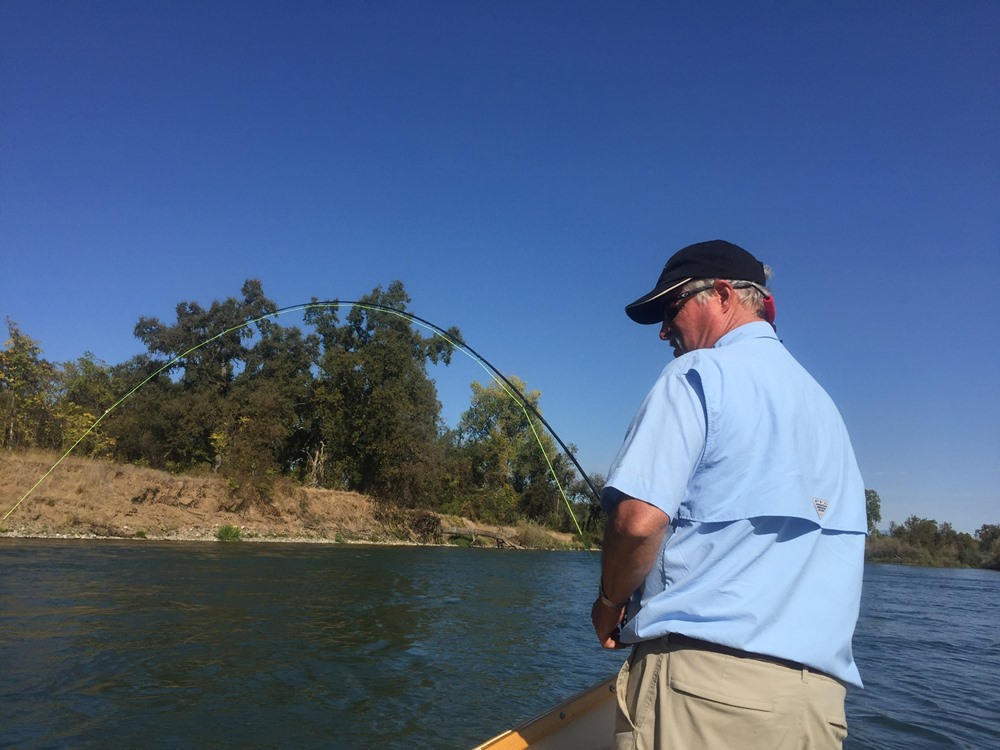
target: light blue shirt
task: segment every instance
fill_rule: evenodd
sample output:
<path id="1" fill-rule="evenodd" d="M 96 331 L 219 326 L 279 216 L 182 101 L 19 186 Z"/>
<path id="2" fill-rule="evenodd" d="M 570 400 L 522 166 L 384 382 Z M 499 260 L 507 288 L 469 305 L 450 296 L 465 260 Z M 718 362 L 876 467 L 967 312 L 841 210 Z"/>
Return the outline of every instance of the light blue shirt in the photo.
<path id="1" fill-rule="evenodd" d="M 671 532 L 664 542 L 658 561 L 630 605 L 630 618 L 621 635 L 624 642 L 639 642 L 675 632 L 751 652 L 795 661 L 827 673 L 856 688 L 862 683 L 853 659 L 851 641 L 859 612 L 865 536 L 867 529 L 864 486 L 842 418 L 829 396 L 783 347 L 769 324 L 754 322 L 730 331 L 711 348 L 692 351 L 668 364 L 640 407 L 612 466 L 602 500 L 609 513 L 622 496 L 637 498 L 661 509 L 671 517 Z"/>

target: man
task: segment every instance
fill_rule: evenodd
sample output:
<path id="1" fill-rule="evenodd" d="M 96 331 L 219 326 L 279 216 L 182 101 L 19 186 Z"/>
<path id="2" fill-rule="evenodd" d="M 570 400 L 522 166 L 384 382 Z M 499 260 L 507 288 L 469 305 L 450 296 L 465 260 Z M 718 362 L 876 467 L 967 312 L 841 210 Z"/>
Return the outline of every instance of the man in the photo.
<path id="1" fill-rule="evenodd" d="M 774 305 L 766 286 L 766 267 L 744 249 L 717 239 L 685 247 L 669 259 L 653 290 L 626 307 L 627 316 L 641 324 L 661 323 L 660 339 L 671 344 L 676 358 L 666 366 L 637 413 L 612 468 L 601 500 L 609 515 L 604 541 L 600 593 L 592 608 L 592 623 L 604 648 L 634 648 L 618 679 L 619 708 L 615 731 L 617 748 L 767 748 L 840 748 L 846 734 L 845 687 L 862 687 L 850 645 L 859 610 L 866 522 L 864 486 L 843 421 L 831 399 L 784 348 L 773 329 Z"/>

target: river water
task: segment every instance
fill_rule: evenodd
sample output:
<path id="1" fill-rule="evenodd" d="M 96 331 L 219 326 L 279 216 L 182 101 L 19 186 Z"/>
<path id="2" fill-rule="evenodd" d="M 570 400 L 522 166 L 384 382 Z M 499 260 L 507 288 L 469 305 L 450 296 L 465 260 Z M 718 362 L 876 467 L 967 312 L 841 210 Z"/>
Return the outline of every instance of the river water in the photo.
<path id="1" fill-rule="evenodd" d="M 589 609 L 599 570 L 596 553 L 293 544 L 69 541 L 0 539 L 0 747 L 197 747 L 468 748 L 616 671 L 624 654 L 602 652 L 589 628 Z M 1000 573 L 869 566 L 855 652 L 868 689 L 848 698 L 849 748 L 1000 748 Z"/>

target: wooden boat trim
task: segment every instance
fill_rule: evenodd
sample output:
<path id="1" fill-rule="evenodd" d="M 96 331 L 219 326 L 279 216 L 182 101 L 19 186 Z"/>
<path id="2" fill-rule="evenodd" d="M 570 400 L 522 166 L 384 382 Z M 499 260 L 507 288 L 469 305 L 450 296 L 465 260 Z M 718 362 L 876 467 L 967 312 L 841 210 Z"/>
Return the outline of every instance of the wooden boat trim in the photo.
<path id="1" fill-rule="evenodd" d="M 513 729 L 508 730 L 478 746 L 472 750 L 524 750 L 536 745 L 547 737 L 564 729 L 577 719 L 593 711 L 606 702 L 615 699 L 615 678 L 607 678 L 568 699 L 569 700 Z M 609 741 L 614 728 L 609 726 Z"/>

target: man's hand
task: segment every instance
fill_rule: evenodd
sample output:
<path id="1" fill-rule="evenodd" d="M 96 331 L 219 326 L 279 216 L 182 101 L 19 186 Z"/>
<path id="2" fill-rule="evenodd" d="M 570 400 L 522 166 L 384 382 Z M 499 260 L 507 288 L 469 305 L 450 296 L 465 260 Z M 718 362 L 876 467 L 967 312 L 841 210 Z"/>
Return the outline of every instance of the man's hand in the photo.
<path id="1" fill-rule="evenodd" d="M 628 644 L 623 644 L 620 640 L 620 626 L 625 614 L 625 606 L 614 609 L 604 604 L 599 597 L 593 604 L 591 613 L 594 629 L 603 648 L 610 649 L 620 649 L 629 648 Z"/>

